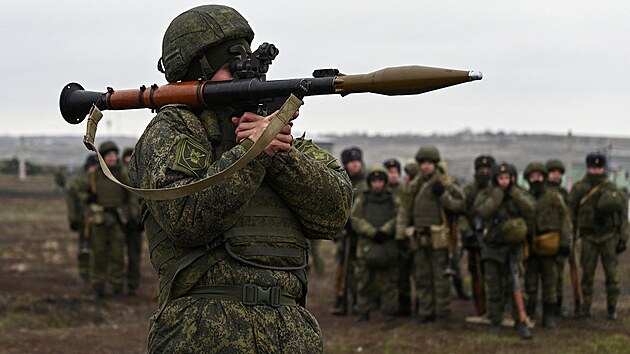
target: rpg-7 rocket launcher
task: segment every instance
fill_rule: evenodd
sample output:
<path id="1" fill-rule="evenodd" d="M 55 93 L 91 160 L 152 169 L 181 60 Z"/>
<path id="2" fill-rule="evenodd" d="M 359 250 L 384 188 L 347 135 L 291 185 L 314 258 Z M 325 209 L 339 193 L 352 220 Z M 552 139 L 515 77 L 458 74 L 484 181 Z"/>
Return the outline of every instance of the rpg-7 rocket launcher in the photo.
<path id="1" fill-rule="evenodd" d="M 234 80 L 220 82 L 204 80 L 172 83 L 160 86 L 154 84 L 149 87 L 143 86 L 137 89 L 118 90 L 108 87 L 106 92 L 85 91 L 79 83 L 69 83 L 63 88 L 60 98 L 60 108 L 62 116 L 68 123 L 77 124 L 83 121 L 93 104 L 100 110 L 121 110 L 145 108 L 158 109 L 169 104 L 184 104 L 194 109 L 215 106 L 232 106 L 239 112 L 249 111 L 264 115 L 274 112 L 292 93 L 298 97 L 335 94 L 343 96 L 353 93 L 369 92 L 386 95 L 408 95 L 419 94 L 475 80 L 480 80 L 482 76 L 481 72 L 456 70 L 419 66 L 390 67 L 367 74 L 345 75 L 334 69 L 315 70 L 312 78 L 300 78 L 266 81 L 266 74 L 270 65 L 280 51 L 272 44 L 264 43 L 250 55 L 246 55 L 245 47 L 238 45 L 229 49 L 236 56 L 229 64 Z"/>

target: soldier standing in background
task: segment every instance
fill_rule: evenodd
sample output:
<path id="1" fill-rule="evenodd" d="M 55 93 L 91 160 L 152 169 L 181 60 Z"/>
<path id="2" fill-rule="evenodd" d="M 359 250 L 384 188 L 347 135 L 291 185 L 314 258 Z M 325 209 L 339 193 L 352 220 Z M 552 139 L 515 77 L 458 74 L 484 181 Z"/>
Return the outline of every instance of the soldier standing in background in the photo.
<path id="1" fill-rule="evenodd" d="M 107 280 L 112 284 L 112 299 L 116 301 L 122 300 L 125 279 L 124 260 L 125 234 L 124 229 L 132 217 L 131 197 L 129 192 L 108 179 L 100 168 L 88 174 L 89 183 L 83 191 L 89 193 L 88 201 L 90 213 L 92 244 L 91 279 L 93 288 L 92 299 L 97 301 L 103 299 L 105 290 L 105 284 Z M 109 168 L 116 178 L 128 185 L 130 184 L 126 168 L 120 164 L 118 157 L 119 150 L 116 144 L 110 141 L 105 141 L 99 147 L 99 151 Z"/>
<path id="2" fill-rule="evenodd" d="M 494 334 L 499 332 L 506 301 L 506 294 L 510 294 L 515 282 L 520 281 L 523 258 L 523 247 L 525 243 L 527 231 L 527 225 L 532 225 L 535 211 L 535 201 L 526 191 L 515 186 L 514 169 L 508 163 L 502 163 L 494 166 L 492 176 L 492 185 L 479 192 L 474 204 L 474 212 L 483 218 L 485 229 L 484 236 L 481 243 L 481 252 L 483 263 L 487 301 L 486 306 L 488 317 L 491 321 L 491 330 Z M 532 335 L 526 323 L 521 321 L 516 311 L 517 306 L 513 306 L 513 315 L 516 327 L 522 339 L 531 339 Z M 511 271 L 514 267 L 519 274 L 514 275 Z"/>
<path id="3" fill-rule="evenodd" d="M 591 317 L 591 311 L 594 276 L 598 260 L 601 259 L 606 279 L 606 287 L 608 318 L 612 320 L 617 320 L 617 305 L 620 292 L 618 276 L 618 255 L 626 250 L 629 230 L 628 225 L 628 202 L 624 195 L 614 183 L 608 179 L 606 172 L 606 156 L 597 152 L 586 155 L 587 174 L 571 189 L 569 196 L 569 204 L 574 227 L 582 243 L 581 255 L 582 275 L 581 283 L 583 298 L 582 316 Z"/>
<path id="4" fill-rule="evenodd" d="M 388 176 L 388 188 L 396 195 L 400 193 L 402 189 L 401 178 L 401 165 L 399 161 L 395 158 L 391 158 L 384 161 L 383 165 L 387 172 Z"/>
<path id="5" fill-rule="evenodd" d="M 557 302 L 556 288 L 557 282 L 557 255 L 564 257 L 569 256 L 572 235 L 570 220 L 567 208 L 560 193 L 546 186 L 545 182 L 547 171 L 545 165 L 541 162 L 530 162 L 524 170 L 524 177 L 530 185 L 530 192 L 536 200 L 536 210 L 534 227 L 529 229 L 529 256 L 526 262 L 526 268 L 525 285 L 528 298 L 526 308 L 528 317 L 534 320 L 538 295 L 539 283 L 541 283 L 543 303 L 543 327 L 552 328 L 556 326 L 554 319 L 555 309 Z"/>
<path id="6" fill-rule="evenodd" d="M 418 166 L 416 162 L 410 162 L 412 163 L 408 163 L 404 166 L 404 170 L 405 174 L 403 177 L 403 187 L 407 187 L 410 182 L 418 173 Z"/>
<path id="7" fill-rule="evenodd" d="M 332 239 L 349 217 L 352 199 L 350 182 L 335 158 L 304 138 L 293 139 L 289 122 L 255 159 L 213 186 L 185 197 L 162 201 L 142 199 L 141 206 L 151 261 L 160 279 L 159 308 L 151 319 L 148 340 L 148 353 L 208 352 L 251 353 L 318 353 L 323 351 L 322 333 L 316 320 L 305 307 L 307 284 L 308 239 Z M 167 188 L 196 182 L 224 170 L 246 154 L 260 137 L 274 115 L 264 117 L 251 112 L 235 117 L 233 107 L 216 106 L 195 110 L 183 105 L 169 105 L 160 109 L 136 144 L 130 165 L 129 175 L 136 188 Z M 234 9 L 220 5 L 203 5 L 186 11 L 171 21 L 164 36 L 160 66 L 169 82 L 202 80 L 221 81 L 234 79 L 229 62 L 238 57 L 232 49 L 236 45 L 240 52 L 251 53 L 250 46 L 254 34 L 246 19 Z"/>
<path id="8" fill-rule="evenodd" d="M 128 221 L 127 225 L 125 226 L 127 257 L 127 295 L 136 297 L 140 279 L 140 269 L 142 249 L 142 234 L 143 228 L 139 212 L 138 198 L 133 194 L 130 194 L 130 207 L 133 209 L 131 213 L 138 216 Z M 127 169 L 133 153 L 133 148 L 127 148 L 123 149 L 122 160 L 122 164 Z"/>
<path id="9" fill-rule="evenodd" d="M 335 302 L 331 311 L 332 314 L 342 316 L 346 315 L 349 301 L 351 312 L 355 312 L 356 298 L 356 283 L 354 279 L 354 264 L 356 257 L 357 236 L 352 227 L 350 220 L 348 220 L 344 228 L 336 237 L 335 241 L 337 245 L 336 262 L 335 297 Z M 347 174 L 352 184 L 353 190 L 353 200 L 363 191 L 367 189 L 365 177 L 365 167 L 362 158 L 362 150 L 357 147 L 350 147 L 342 151 L 341 156 L 341 160 Z"/>
<path id="10" fill-rule="evenodd" d="M 357 321 L 361 322 L 369 320 L 369 316 L 375 302 L 376 297 L 380 296 L 385 321 L 393 320 L 398 308 L 398 295 L 397 280 L 398 274 L 397 251 L 394 235 L 398 202 L 394 193 L 387 188 L 388 180 L 388 174 L 384 168 L 378 167 L 372 169 L 367 176 L 368 189 L 360 193 L 355 200 L 351 216 L 352 227 L 358 236 L 355 272 L 357 287 L 357 299 L 356 310 L 358 314 Z"/>
<path id="11" fill-rule="evenodd" d="M 87 284 L 90 280 L 90 265 L 91 243 L 90 237 L 91 225 L 86 222 L 87 208 L 89 181 L 88 175 L 94 172 L 98 167 L 98 160 L 96 155 L 89 155 L 86 159 L 82 169 L 77 174 L 68 189 L 66 199 L 70 229 L 78 233 L 78 252 L 77 257 L 79 277 L 82 284 Z"/>
<path id="12" fill-rule="evenodd" d="M 551 159 L 546 162 L 545 166 L 547 170 L 547 178 L 546 183 L 549 188 L 558 191 L 562 197 L 565 204 L 568 208 L 568 191 L 562 185 L 562 181 L 565 170 L 564 164 L 558 159 Z M 559 255 L 556 257 L 558 270 L 557 273 L 557 281 L 556 290 L 557 300 L 555 310 L 555 315 L 564 317 L 568 314 L 563 310 L 564 286 L 564 272 L 568 257 Z M 573 243 L 573 238 L 571 235 L 571 243 Z M 573 247 L 571 252 L 574 252 Z"/>
<path id="13" fill-rule="evenodd" d="M 468 251 L 468 269 L 472 279 L 473 297 L 477 314 L 481 316 L 485 313 L 485 298 L 483 274 L 481 265 L 480 240 L 483 234 L 484 227 L 482 217 L 474 212 L 474 205 L 475 199 L 480 191 L 490 186 L 492 177 L 491 170 L 495 163 L 495 159 L 491 156 L 487 155 L 480 155 L 474 161 L 474 182 L 469 184 L 464 187 L 464 191 L 466 199 L 466 209 L 465 214 L 459 220 L 460 232 L 461 230 L 463 247 Z"/>
<path id="14" fill-rule="evenodd" d="M 398 292 L 399 300 L 398 307 L 399 311 L 398 316 L 410 316 L 412 312 L 411 285 L 411 280 L 413 265 L 413 254 L 409 242 L 409 238 L 406 237 L 401 239 L 396 239 L 398 250 Z M 399 189 L 398 197 L 400 202 L 404 199 L 409 197 L 408 191 L 410 182 L 418 174 L 418 166 L 416 162 L 411 162 L 404 166 L 405 175 L 403 177 L 403 182 Z"/>
<path id="15" fill-rule="evenodd" d="M 463 211 L 465 207 L 463 191 L 458 188 L 452 179 L 438 171 L 438 164 L 440 160 L 439 152 L 435 146 L 424 146 L 419 148 L 415 158 L 419 165 L 419 174 L 411 183 L 409 187 L 409 194 L 401 202 L 396 224 L 397 239 L 402 240 L 406 238 L 408 226 L 413 226 L 414 230 L 411 241 L 411 245 L 414 250 L 414 278 L 416 287 L 417 307 L 417 322 L 422 323 L 436 321 L 443 325 L 447 325 L 451 315 L 450 302 L 450 280 L 445 274 L 449 260 L 449 223 L 447 213 L 458 213 Z"/>

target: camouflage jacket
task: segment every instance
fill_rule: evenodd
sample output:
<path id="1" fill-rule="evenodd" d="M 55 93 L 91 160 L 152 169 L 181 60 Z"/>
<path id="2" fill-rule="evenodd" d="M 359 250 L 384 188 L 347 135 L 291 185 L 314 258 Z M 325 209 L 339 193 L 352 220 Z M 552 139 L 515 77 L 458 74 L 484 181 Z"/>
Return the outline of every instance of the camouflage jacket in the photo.
<path id="1" fill-rule="evenodd" d="M 628 219 L 628 201 L 621 190 L 611 181 L 603 177 L 598 178 L 594 176 L 586 175 L 583 179 L 576 183 L 569 194 L 569 208 L 575 231 L 579 233 L 579 237 L 585 237 L 597 242 L 604 242 L 612 237 L 618 237 L 622 240 L 627 241 L 629 232 Z M 590 194 L 591 190 L 596 192 Z"/>
<path id="2" fill-rule="evenodd" d="M 569 247 L 572 242 L 572 227 L 568 209 L 561 194 L 552 188 L 545 187 L 540 195 L 536 197 L 536 204 L 535 223 L 532 236 L 534 237 L 552 231 L 558 231 L 560 234 L 560 245 Z"/>
<path id="3" fill-rule="evenodd" d="M 141 201 L 144 219 L 154 220 L 158 228 L 147 226 L 147 237 L 151 247 L 154 238 L 165 235 L 162 245 L 151 248 L 150 258 L 162 281 L 167 270 L 191 249 L 221 242 L 223 235 L 243 219 L 243 213 L 254 196 L 262 185 L 268 186 L 274 195 L 274 203 L 283 205 L 299 223 L 303 236 L 312 239 L 331 239 L 344 224 L 350 215 L 352 192 L 349 180 L 334 158 L 307 140 L 295 139 L 289 152 L 278 153 L 272 158 L 263 153 L 232 175 L 206 190 L 183 198 L 163 201 Z M 194 113 L 182 106 L 167 106 L 151 121 L 136 146 L 130 165 L 130 176 L 134 186 L 144 188 L 164 188 L 184 185 L 221 171 L 232 164 L 246 152 L 246 148 L 236 143 L 235 128 L 231 120 L 232 109 L 220 108 Z M 240 284 L 279 285 L 297 297 L 301 295 L 300 286 L 288 272 L 254 268 L 231 259 L 225 259 L 208 271 L 208 282 L 216 284 Z M 193 265 L 188 275 L 182 274 L 180 294 L 196 283 L 205 272 L 202 265 Z M 174 261 L 159 263 L 159 259 L 167 259 L 169 254 Z M 267 223 L 273 226 L 274 217 L 268 216 Z"/>
<path id="4" fill-rule="evenodd" d="M 89 188 L 88 175 L 84 170 L 80 170 L 71 183 L 67 191 L 66 200 L 67 209 L 69 222 L 72 223 L 83 224 L 87 205 L 87 200 L 89 193 Z"/>

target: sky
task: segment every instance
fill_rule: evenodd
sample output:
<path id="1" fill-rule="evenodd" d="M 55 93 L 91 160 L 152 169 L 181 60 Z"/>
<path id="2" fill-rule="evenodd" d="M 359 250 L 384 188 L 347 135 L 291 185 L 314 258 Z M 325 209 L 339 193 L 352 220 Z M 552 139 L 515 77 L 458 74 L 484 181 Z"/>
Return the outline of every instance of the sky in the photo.
<path id="1" fill-rule="evenodd" d="M 332 133 L 403 134 L 449 134 L 464 130 L 525 133 L 542 133 L 630 137 L 630 1 L 539 0 L 421 1 L 345 1 L 341 0 L 295 1 L 266 0 L 262 1 L 224 1 L 219 3 L 234 7 L 246 17 L 255 33 L 253 48 L 264 42 L 274 43 L 281 51 L 268 72 L 267 80 L 309 77 L 314 69 L 335 68 L 346 74 L 367 73 L 390 66 L 418 65 L 483 72 L 483 79 L 419 95 L 394 97 L 366 94 L 307 97 L 293 129 L 323 135 Z M 59 114 L 59 93 L 66 83 L 77 82 L 90 91 L 104 91 L 109 85 L 115 89 L 129 89 L 154 83 L 166 84 L 164 77 L 156 68 L 164 32 L 172 19 L 185 10 L 205 3 L 196 1 L 112 1 L 70 0 L 58 1 L 4 0 L 0 18 L 0 135 L 83 135 L 86 124 L 70 125 Z M 139 136 L 154 114 L 146 110 L 108 111 L 98 129 L 101 134 Z"/>

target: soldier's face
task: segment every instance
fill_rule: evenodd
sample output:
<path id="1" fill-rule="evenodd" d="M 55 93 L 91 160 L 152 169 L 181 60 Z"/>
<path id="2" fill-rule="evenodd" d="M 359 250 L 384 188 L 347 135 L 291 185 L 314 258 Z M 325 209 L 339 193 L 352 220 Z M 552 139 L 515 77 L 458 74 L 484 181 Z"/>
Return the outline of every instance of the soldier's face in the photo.
<path id="1" fill-rule="evenodd" d="M 114 151 L 110 151 L 103 157 L 107 166 L 111 168 L 111 167 L 115 166 L 118 162 L 118 154 Z"/>
<path id="2" fill-rule="evenodd" d="M 397 168 L 393 167 L 389 167 L 391 168 L 388 168 L 388 180 L 393 182 L 397 184 L 400 178 L 400 173 Z"/>
<path id="3" fill-rule="evenodd" d="M 543 182 L 544 180 L 544 176 L 541 172 L 537 171 L 533 171 L 529 176 L 528 180 L 530 183 L 530 184 L 534 182 Z"/>
<path id="4" fill-rule="evenodd" d="M 587 169 L 587 173 L 593 175 L 601 175 L 605 173 L 605 168 L 603 167 L 588 167 Z"/>
<path id="5" fill-rule="evenodd" d="M 221 68 L 216 71 L 210 80 L 211 81 L 224 81 L 233 80 L 233 76 L 229 69 L 229 63 L 225 63 Z"/>
<path id="6" fill-rule="evenodd" d="M 375 192 L 380 192 L 384 190 L 385 186 L 385 181 L 381 179 L 375 179 L 370 181 L 370 188 Z"/>
<path id="7" fill-rule="evenodd" d="M 512 181 L 509 173 L 503 173 L 497 176 L 497 181 L 500 187 L 504 190 L 506 190 L 510 185 Z"/>
<path id="8" fill-rule="evenodd" d="M 131 155 L 128 155 L 123 158 L 123 162 L 125 165 L 129 165 L 131 159 Z"/>
<path id="9" fill-rule="evenodd" d="M 560 171 L 561 170 L 553 169 L 555 170 L 550 170 L 548 173 L 548 178 L 549 182 L 556 183 L 561 183 L 563 175 Z"/>
<path id="10" fill-rule="evenodd" d="M 421 172 L 424 176 L 428 176 L 434 173 L 436 168 L 436 166 L 434 162 L 430 161 L 422 161 L 419 166 Z"/>
<path id="11" fill-rule="evenodd" d="M 346 166 L 347 173 L 351 176 L 355 175 L 361 171 L 361 167 L 362 167 L 361 161 L 357 160 L 347 162 L 345 168 Z"/>
<path id="12" fill-rule="evenodd" d="M 477 173 L 487 175 L 491 174 L 490 173 L 490 168 L 486 167 L 481 167 L 477 169 Z"/>

